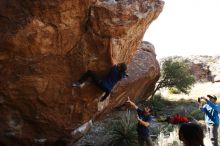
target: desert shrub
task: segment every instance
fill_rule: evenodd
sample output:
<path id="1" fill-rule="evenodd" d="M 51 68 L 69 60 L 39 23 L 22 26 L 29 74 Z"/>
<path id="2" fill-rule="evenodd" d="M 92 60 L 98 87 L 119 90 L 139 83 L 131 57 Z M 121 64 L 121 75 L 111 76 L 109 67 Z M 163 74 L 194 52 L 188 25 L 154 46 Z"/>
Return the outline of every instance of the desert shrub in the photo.
<path id="1" fill-rule="evenodd" d="M 155 94 L 152 99 L 151 97 L 150 100 L 146 101 L 143 102 L 143 105 L 146 106 L 150 106 L 152 108 L 153 112 L 153 113 L 151 114 L 156 115 L 159 110 L 160 112 L 165 105 L 165 101 L 166 102 L 162 97 L 161 94 Z"/>
<path id="2" fill-rule="evenodd" d="M 169 93 L 172 94 L 180 94 L 181 93 L 177 88 L 173 87 L 171 88 L 169 88 Z"/>
<path id="3" fill-rule="evenodd" d="M 110 142 L 109 146 L 136 146 L 137 144 L 137 133 L 136 128 L 137 124 L 135 120 L 131 118 L 131 115 L 129 111 L 127 111 L 127 113 L 122 117 L 111 122 L 111 126 L 109 126 L 109 134 L 111 138 L 110 137 Z"/>
<path id="4" fill-rule="evenodd" d="M 169 146 L 179 146 L 178 142 L 177 141 L 173 141 L 173 143 Z"/>
<path id="5" fill-rule="evenodd" d="M 201 120 L 204 119 L 204 114 L 198 109 L 194 109 L 196 110 L 193 110 L 190 114 L 191 117 L 197 120 Z"/>

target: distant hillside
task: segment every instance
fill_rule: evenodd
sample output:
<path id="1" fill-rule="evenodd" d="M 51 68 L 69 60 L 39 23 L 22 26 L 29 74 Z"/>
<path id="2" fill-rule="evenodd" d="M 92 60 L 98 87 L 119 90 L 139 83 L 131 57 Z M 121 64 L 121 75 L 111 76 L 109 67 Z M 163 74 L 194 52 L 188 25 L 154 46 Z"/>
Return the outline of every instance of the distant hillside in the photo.
<path id="1" fill-rule="evenodd" d="M 187 57 L 177 56 L 172 56 L 173 59 L 178 60 L 182 60 L 188 64 L 190 70 L 195 77 L 196 80 L 199 81 L 203 82 L 210 81 L 215 80 L 213 81 L 220 80 L 220 56 L 191 56 Z M 163 60 L 164 60 L 171 57 L 167 57 L 159 60 L 159 62 L 163 62 Z"/>

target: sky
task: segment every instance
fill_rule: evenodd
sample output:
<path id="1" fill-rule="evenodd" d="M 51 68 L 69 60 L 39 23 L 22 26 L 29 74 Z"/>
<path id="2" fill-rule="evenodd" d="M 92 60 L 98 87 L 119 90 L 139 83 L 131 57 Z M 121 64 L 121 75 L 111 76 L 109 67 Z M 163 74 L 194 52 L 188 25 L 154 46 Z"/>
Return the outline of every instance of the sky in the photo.
<path id="1" fill-rule="evenodd" d="M 176 55 L 180 56 L 199 55 L 208 55 L 213 56 L 220 55 L 220 0 L 164 0 L 165 4 L 163 10 L 160 14 L 158 18 L 151 23 L 144 36 L 143 40 L 148 41 L 154 45 L 156 53 L 158 58 Z"/>

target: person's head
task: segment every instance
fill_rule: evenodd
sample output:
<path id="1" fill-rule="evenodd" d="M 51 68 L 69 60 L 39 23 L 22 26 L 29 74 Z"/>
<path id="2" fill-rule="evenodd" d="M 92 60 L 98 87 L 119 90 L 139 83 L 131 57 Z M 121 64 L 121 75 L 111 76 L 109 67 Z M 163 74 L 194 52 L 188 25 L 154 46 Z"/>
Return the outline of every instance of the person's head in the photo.
<path id="1" fill-rule="evenodd" d="M 148 106 L 146 106 L 146 108 L 145 106 L 143 110 L 145 115 L 147 115 L 151 114 L 152 110 L 152 108 Z"/>
<path id="2" fill-rule="evenodd" d="M 218 98 L 214 95 L 207 95 L 208 98 L 209 96 L 209 100 L 214 103 L 216 103 L 217 99 Z"/>
<path id="3" fill-rule="evenodd" d="M 179 129 L 179 138 L 185 145 L 186 146 L 204 146 L 203 140 L 204 136 L 204 135 L 202 127 L 197 124 L 193 123 L 185 123 L 181 125 Z"/>

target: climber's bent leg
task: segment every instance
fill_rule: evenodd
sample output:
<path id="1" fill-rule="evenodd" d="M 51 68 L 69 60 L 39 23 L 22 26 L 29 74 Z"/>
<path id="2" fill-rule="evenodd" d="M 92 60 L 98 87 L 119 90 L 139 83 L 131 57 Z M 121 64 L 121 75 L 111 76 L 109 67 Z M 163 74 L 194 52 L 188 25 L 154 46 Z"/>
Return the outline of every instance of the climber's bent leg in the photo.
<path id="1" fill-rule="evenodd" d="M 98 84 L 101 80 L 93 71 L 89 70 L 85 73 L 84 73 L 78 81 L 72 84 L 74 85 L 71 86 L 76 87 L 81 87 L 85 84 L 82 84 L 89 78 L 91 78 L 94 82 Z"/>
<path id="2" fill-rule="evenodd" d="M 93 71 L 89 70 L 87 72 L 82 75 L 78 82 L 81 83 L 85 82 L 88 78 L 90 78 L 95 82 L 99 82 L 100 80 L 100 79 Z"/>

